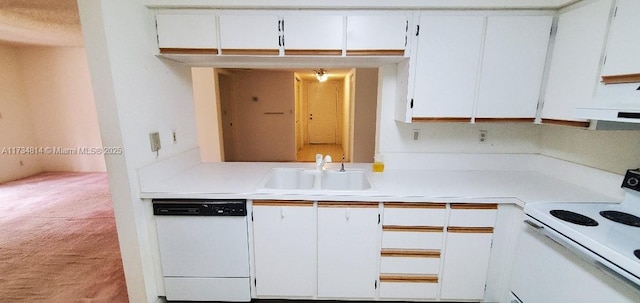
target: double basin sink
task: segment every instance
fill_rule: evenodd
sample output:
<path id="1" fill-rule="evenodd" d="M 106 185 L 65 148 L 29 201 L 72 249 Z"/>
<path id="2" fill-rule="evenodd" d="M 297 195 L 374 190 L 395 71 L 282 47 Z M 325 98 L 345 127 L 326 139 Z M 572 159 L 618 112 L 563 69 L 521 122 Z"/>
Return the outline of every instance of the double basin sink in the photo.
<path id="1" fill-rule="evenodd" d="M 318 170 L 298 168 L 274 168 L 267 175 L 259 187 L 257 191 L 276 192 L 300 192 L 347 191 L 365 191 L 372 190 L 373 186 L 364 170 L 352 170 L 342 171 Z"/>

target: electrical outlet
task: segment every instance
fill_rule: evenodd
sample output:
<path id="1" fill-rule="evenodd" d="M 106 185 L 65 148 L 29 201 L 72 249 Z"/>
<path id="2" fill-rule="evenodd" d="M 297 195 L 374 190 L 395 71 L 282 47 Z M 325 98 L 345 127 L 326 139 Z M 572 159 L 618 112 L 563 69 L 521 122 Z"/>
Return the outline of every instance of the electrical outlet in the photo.
<path id="1" fill-rule="evenodd" d="M 420 132 L 420 130 L 416 129 L 414 129 L 413 132 L 413 140 L 415 141 L 419 140 Z"/>
<path id="2" fill-rule="evenodd" d="M 487 134 L 488 136 L 488 131 L 486 130 L 480 130 L 479 135 L 479 142 L 482 143 L 486 143 L 487 139 L 488 139 Z"/>
<path id="3" fill-rule="evenodd" d="M 158 132 L 152 132 L 154 133 L 150 133 L 150 137 L 151 149 L 152 152 L 156 152 L 161 148 L 161 144 L 160 137 Z"/>
<path id="4" fill-rule="evenodd" d="M 177 133 L 175 129 L 173 130 L 171 130 L 171 140 L 172 144 L 177 144 Z"/>

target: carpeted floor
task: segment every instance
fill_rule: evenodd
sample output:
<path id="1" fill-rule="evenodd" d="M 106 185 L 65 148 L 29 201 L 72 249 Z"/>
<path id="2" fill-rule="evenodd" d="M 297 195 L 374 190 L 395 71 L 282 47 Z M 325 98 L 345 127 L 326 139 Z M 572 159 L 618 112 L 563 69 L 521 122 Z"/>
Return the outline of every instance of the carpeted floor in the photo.
<path id="1" fill-rule="evenodd" d="M 128 302 L 127 294 L 106 173 L 43 173 L 26 179 L 0 184 L 0 302 L 48 302 L 106 302 L 113 303 Z"/>

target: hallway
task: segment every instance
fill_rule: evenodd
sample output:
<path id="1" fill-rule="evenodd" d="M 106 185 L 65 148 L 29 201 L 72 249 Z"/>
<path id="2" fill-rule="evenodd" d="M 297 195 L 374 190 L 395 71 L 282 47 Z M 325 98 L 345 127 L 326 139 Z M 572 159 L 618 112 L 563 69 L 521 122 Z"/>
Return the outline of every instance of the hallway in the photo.
<path id="1" fill-rule="evenodd" d="M 329 154 L 334 162 L 340 162 L 344 154 L 344 150 L 342 145 L 338 144 L 308 144 L 303 146 L 303 148 L 297 152 L 296 161 L 301 162 L 315 162 L 315 155 L 319 153 L 323 155 L 323 156 Z M 349 161 L 348 157 L 345 154 L 345 162 Z"/>

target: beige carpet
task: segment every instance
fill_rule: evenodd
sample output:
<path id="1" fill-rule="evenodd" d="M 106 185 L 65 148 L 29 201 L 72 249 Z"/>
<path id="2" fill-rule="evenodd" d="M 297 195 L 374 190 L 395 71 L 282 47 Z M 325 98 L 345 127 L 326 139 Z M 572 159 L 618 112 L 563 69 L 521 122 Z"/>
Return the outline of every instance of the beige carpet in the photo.
<path id="1" fill-rule="evenodd" d="M 0 302 L 105 302 L 116 303 L 128 301 L 112 206 L 105 173 L 45 173 L 21 180 L 0 184 Z"/>

